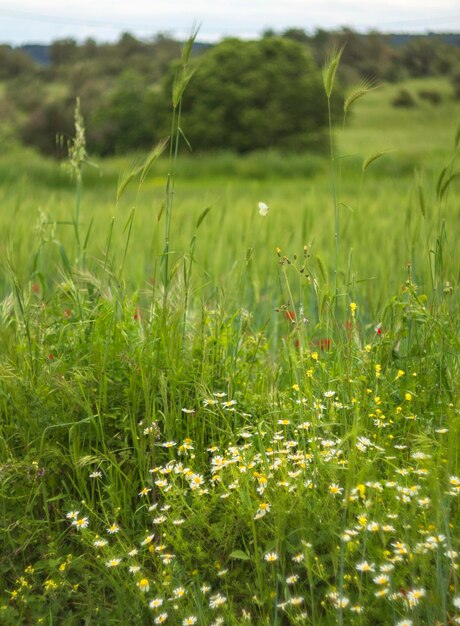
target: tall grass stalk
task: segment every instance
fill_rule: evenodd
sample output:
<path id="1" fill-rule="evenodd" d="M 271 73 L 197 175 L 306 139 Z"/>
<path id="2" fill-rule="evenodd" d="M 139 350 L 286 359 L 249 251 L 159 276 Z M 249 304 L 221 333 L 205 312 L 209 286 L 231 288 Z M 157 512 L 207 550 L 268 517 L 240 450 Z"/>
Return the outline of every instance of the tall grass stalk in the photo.
<path id="1" fill-rule="evenodd" d="M 331 52 L 323 68 L 323 79 L 324 87 L 327 99 L 328 115 L 329 138 L 331 176 L 334 217 L 334 231 L 335 253 L 334 279 L 335 287 L 335 293 L 334 310 L 337 317 L 338 297 L 339 293 L 338 280 L 339 250 L 339 209 L 337 193 L 337 182 L 333 130 L 331 100 L 336 74 L 344 48 L 344 47 Z"/>
<path id="2" fill-rule="evenodd" d="M 77 265 L 84 264 L 84 258 L 82 258 L 82 249 L 80 229 L 80 218 L 82 187 L 82 166 L 87 160 L 86 144 L 84 122 L 80 110 L 80 101 L 77 97 L 74 114 L 75 130 L 75 137 L 69 142 L 68 149 L 69 158 L 67 166 L 71 175 L 75 180 L 76 190 L 75 209 L 73 217 L 73 222 L 74 234 L 77 247 Z M 85 241 L 83 252 L 86 247 L 90 230 Z"/>
<path id="3" fill-rule="evenodd" d="M 169 149 L 169 159 L 165 195 L 165 224 L 164 245 L 161 263 L 163 266 L 163 310 L 166 310 L 167 301 L 170 281 L 169 262 L 170 253 L 170 234 L 174 202 L 175 182 L 175 171 L 181 136 L 186 142 L 186 138 L 181 127 L 181 118 L 183 95 L 186 88 L 194 73 L 195 69 L 190 67 L 190 60 L 194 42 L 198 33 L 198 27 L 194 27 L 190 36 L 183 48 L 181 59 L 180 66 L 176 73 L 173 84 L 172 93 L 172 112 L 171 129 Z"/>

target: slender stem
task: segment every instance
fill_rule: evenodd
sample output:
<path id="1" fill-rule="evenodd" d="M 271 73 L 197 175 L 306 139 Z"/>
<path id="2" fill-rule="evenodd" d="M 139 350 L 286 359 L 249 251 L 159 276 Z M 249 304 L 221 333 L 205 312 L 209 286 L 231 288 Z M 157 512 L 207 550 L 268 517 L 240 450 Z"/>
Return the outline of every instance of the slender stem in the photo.
<path id="1" fill-rule="evenodd" d="M 171 217 L 173 205 L 174 189 L 174 168 L 175 158 L 177 154 L 177 150 L 173 150 L 173 138 L 176 131 L 176 108 L 173 107 L 172 121 L 171 126 L 171 137 L 169 149 L 169 164 L 166 187 L 165 210 L 165 239 L 162 260 L 164 264 L 164 276 L 163 281 L 164 285 L 163 308 L 165 310 L 167 300 L 169 284 L 169 260 L 170 238 L 170 233 Z"/>
<path id="2" fill-rule="evenodd" d="M 337 201 L 337 188 L 335 166 L 335 159 L 333 142 L 331 106 L 330 97 L 328 97 L 328 115 L 329 135 L 330 149 L 331 171 L 332 188 L 334 209 L 334 226 L 335 248 L 335 267 L 334 271 L 335 293 L 335 305 L 334 303 L 335 313 L 337 312 L 338 286 L 338 270 L 339 248 L 339 209 Z"/>
<path id="3" fill-rule="evenodd" d="M 78 169 L 76 177 L 76 201 L 74 221 L 74 228 L 75 236 L 77 247 L 77 266 L 80 262 L 81 247 L 79 230 L 81 197 L 82 180 L 81 173 L 80 169 Z"/>

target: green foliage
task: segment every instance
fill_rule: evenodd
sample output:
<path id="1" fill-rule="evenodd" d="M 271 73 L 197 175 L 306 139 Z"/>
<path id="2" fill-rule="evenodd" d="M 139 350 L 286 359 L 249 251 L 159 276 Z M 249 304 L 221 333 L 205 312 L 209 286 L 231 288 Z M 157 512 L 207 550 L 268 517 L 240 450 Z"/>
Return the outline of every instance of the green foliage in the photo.
<path id="1" fill-rule="evenodd" d="M 344 48 L 337 76 L 338 83 L 361 85 L 349 97 L 360 97 L 362 83 L 369 87 L 369 80 L 400 81 L 412 76 L 449 76 L 456 94 L 457 50 L 455 38 L 446 36 L 404 37 L 371 32 L 363 35 L 346 28 L 333 32 L 319 30 L 312 36 L 301 29 L 292 28 L 277 36 L 274 31 L 265 33 L 262 42 L 238 43 L 227 61 L 210 59 L 203 64 L 203 88 L 192 87 L 190 97 L 190 125 L 186 114 L 181 132 L 194 150 L 208 147 L 245 151 L 257 148 L 299 149 L 302 144 L 321 148 L 324 109 L 315 76 L 318 68 L 323 66 L 329 50 Z M 0 136 L 5 140 L 16 140 L 37 147 L 42 153 L 63 157 L 55 145 L 56 135 L 68 135 L 72 125 L 73 102 L 79 97 L 87 128 L 88 144 L 92 152 L 104 155 L 121 154 L 127 151 L 149 150 L 153 144 L 168 133 L 170 97 L 175 69 L 169 66 L 180 54 L 180 43 L 160 33 L 152 41 L 141 41 L 125 32 L 115 44 L 101 44 L 89 39 L 81 44 L 71 39 L 56 40 L 49 48 L 50 64 L 43 66 L 33 62 L 24 50 L 0 46 L 0 80 L 4 81 L 0 94 Z M 236 122 L 242 126 L 234 138 L 230 132 L 219 142 L 219 127 L 230 126 Z M 193 58 L 214 46 L 195 42 L 189 52 Z M 240 61 L 230 61 L 246 44 L 251 51 Z M 214 63 L 219 82 L 211 76 L 205 77 L 207 63 Z M 339 114 L 342 95 L 336 88 L 337 99 L 333 104 L 333 114 Z M 212 93 L 221 94 L 228 104 L 207 93 L 208 83 L 212 86 Z M 188 76 L 181 79 L 183 88 L 194 72 L 190 66 Z M 264 63 L 264 68 L 254 71 L 249 65 Z M 236 87 L 240 68 L 244 70 L 240 85 Z M 297 132 L 298 142 L 291 140 Z"/>
<path id="2" fill-rule="evenodd" d="M 147 104 L 149 96 L 144 77 L 136 70 L 128 69 L 118 77 L 105 102 L 95 110 L 90 112 L 89 119 L 90 141 L 95 152 L 101 155 L 125 153 L 134 149 L 141 150 L 149 148 L 153 142 L 151 121 L 148 114 Z"/>
<path id="3" fill-rule="evenodd" d="M 21 74 L 23 81 L 25 77 L 30 77 L 38 72 L 38 66 L 26 54 L 7 45 L 0 45 L 0 80 L 13 79 Z"/>
<path id="4" fill-rule="evenodd" d="M 190 179 L 173 184 L 180 170 L 174 147 L 181 138 L 180 100 L 189 75 L 187 48 L 176 86 L 169 162 L 160 161 L 166 140 L 130 168 L 115 192 L 114 177 L 122 161 L 107 163 L 107 179 L 81 169 L 86 156 L 84 130 L 78 103 L 70 155 L 77 178 L 75 214 L 68 208 L 76 193 L 60 181 L 55 165 L 23 150 L 2 160 L 2 228 L 7 242 L 0 309 L 0 622 L 6 626 L 37 623 L 73 625 L 176 624 L 343 624 L 348 623 L 385 625 L 413 619 L 420 624 L 453 622 L 458 613 L 459 506 L 459 309 L 458 254 L 448 228 L 458 220 L 456 199 L 458 130 L 452 155 L 445 137 L 450 103 L 410 111 L 391 109 L 392 90 L 387 88 L 354 100 L 356 117 L 337 139 L 341 154 L 348 141 L 358 155 L 343 161 L 334 209 L 348 210 L 340 226 L 342 256 L 335 254 L 335 294 L 332 290 L 333 222 L 327 209 L 330 183 L 321 164 L 314 160 L 311 177 L 262 179 L 203 176 L 194 181 L 193 160 L 183 166 Z M 389 112 L 400 119 L 405 142 L 425 162 L 426 176 L 416 175 L 416 198 L 406 198 L 416 160 L 407 152 L 407 165 L 373 145 L 376 129 L 394 139 L 384 124 Z M 240 160 L 223 154 L 223 163 L 250 173 L 255 159 L 275 169 L 285 155 L 267 152 Z M 152 219 L 152 208 L 164 202 L 164 177 L 168 181 L 165 218 L 175 248 L 165 246 L 163 226 Z M 170 263 L 168 282 L 158 280 L 158 264 L 166 252 Z M 88 232 L 82 247 L 89 252 L 84 265 L 80 258 L 80 227 Z M 437 128 L 436 136 L 420 133 L 428 118 Z M 288 157 L 301 174 L 305 156 Z M 38 204 L 43 206 L 34 229 L 29 218 Z M 132 191 L 128 185 L 137 176 L 143 185 Z M 204 173 L 212 159 L 205 157 L 198 161 Z M 435 189 L 424 184 L 437 173 Z M 370 155 L 361 168 L 361 150 Z M 127 54 L 134 43 L 125 39 Z"/>
<path id="5" fill-rule="evenodd" d="M 24 144 L 36 147 L 40 151 L 45 154 L 56 156 L 64 156 L 66 152 L 65 148 L 59 141 L 59 136 L 65 139 L 71 137 L 73 132 L 73 107 L 74 103 L 69 97 L 62 100 L 57 100 L 53 99 L 48 101 L 42 102 L 28 118 L 21 128 L 20 137 Z"/>
<path id="6" fill-rule="evenodd" d="M 260 41 L 246 42 L 234 39 L 225 41 L 215 47 L 202 58 L 184 99 L 183 108 L 184 129 L 193 149 L 229 149 L 241 152 L 271 147 L 297 150 L 320 143 L 326 120 L 319 72 L 307 50 L 296 42 L 279 38 L 265 38 Z"/>
<path id="7" fill-rule="evenodd" d="M 417 106 L 417 102 L 413 96 L 408 90 L 404 89 L 400 89 L 398 93 L 392 102 L 393 106 L 397 107 L 408 108 L 412 108 Z"/>

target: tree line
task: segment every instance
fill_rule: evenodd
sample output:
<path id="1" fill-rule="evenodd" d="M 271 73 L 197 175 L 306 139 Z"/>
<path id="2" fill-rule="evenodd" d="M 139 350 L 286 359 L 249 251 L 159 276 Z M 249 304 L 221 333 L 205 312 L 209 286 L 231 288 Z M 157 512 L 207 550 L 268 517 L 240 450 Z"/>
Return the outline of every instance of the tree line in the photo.
<path id="1" fill-rule="evenodd" d="M 394 36 L 373 32 L 361 34 L 346 28 L 336 32 L 318 30 L 311 36 L 301 29 L 289 29 L 281 33 L 267 31 L 257 41 L 225 40 L 216 45 L 195 44 L 193 51 L 195 73 L 185 93 L 182 109 L 184 134 L 194 150 L 212 150 L 227 149 L 241 152 L 272 147 L 289 150 L 321 147 L 324 143 L 327 111 L 321 76 L 321 68 L 329 51 L 344 46 L 333 112 L 340 109 L 342 94 L 340 84 L 351 84 L 366 80 L 397 82 L 408 77 L 450 76 L 456 97 L 460 97 L 460 38 L 447 40 L 441 36 L 410 37 L 398 46 L 394 41 Z M 59 155 L 61 148 L 55 137 L 70 137 L 73 132 L 73 110 L 78 96 L 85 120 L 89 148 L 92 153 L 107 155 L 147 149 L 169 133 L 172 83 L 174 79 L 176 59 L 180 56 L 181 43 L 162 33 L 149 41 L 141 41 L 125 32 L 115 44 L 101 44 L 90 39 L 81 44 L 71 39 L 56 41 L 48 48 L 48 64 L 38 63 L 26 52 L 7 46 L 0 46 L 0 139 L 16 140 L 35 147 L 45 154 Z"/>

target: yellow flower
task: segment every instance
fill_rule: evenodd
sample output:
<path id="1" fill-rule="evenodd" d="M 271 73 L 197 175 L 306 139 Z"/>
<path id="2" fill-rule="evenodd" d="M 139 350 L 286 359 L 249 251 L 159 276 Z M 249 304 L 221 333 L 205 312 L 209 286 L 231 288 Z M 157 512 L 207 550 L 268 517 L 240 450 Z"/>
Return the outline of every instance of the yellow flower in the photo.
<path id="1" fill-rule="evenodd" d="M 354 319 L 358 306 L 355 302 L 351 302 L 349 306 L 351 313 L 351 314 Z"/>
<path id="2" fill-rule="evenodd" d="M 148 579 L 146 578 L 141 578 L 137 583 L 138 588 L 139 586 L 140 591 L 144 592 L 144 593 L 149 591 L 150 588 Z"/>

